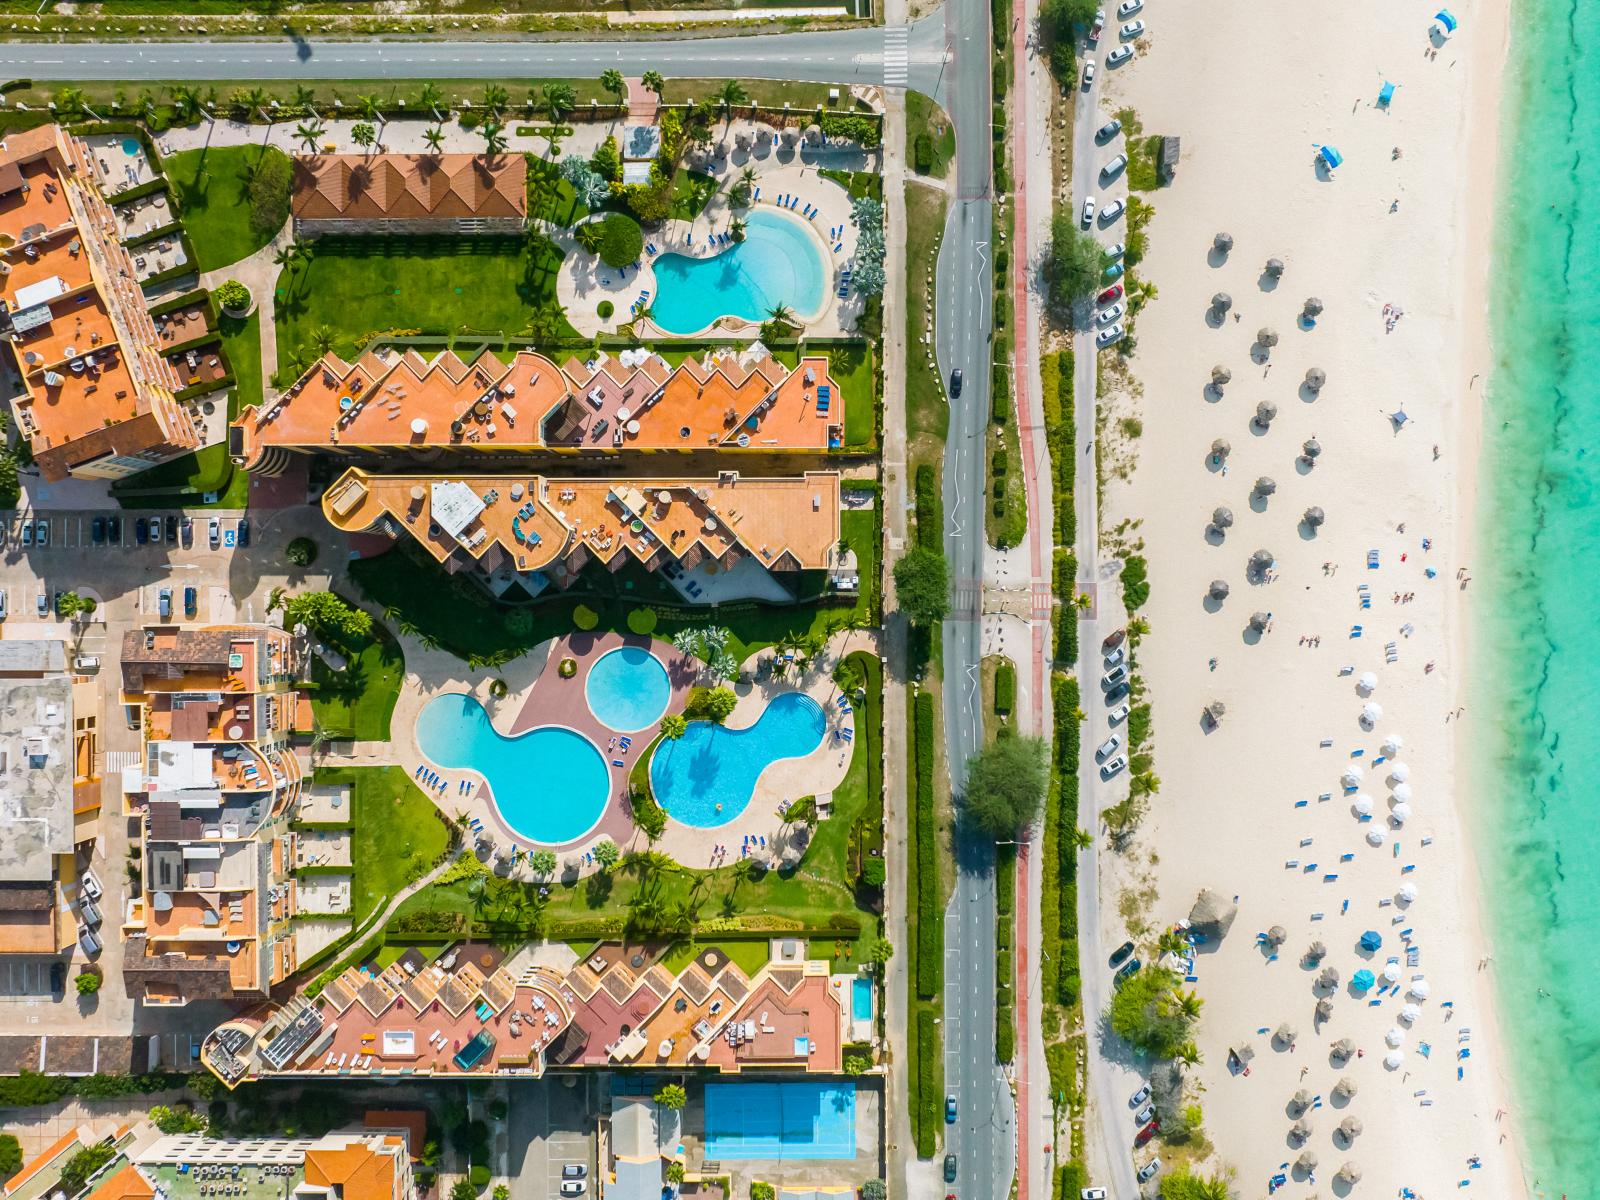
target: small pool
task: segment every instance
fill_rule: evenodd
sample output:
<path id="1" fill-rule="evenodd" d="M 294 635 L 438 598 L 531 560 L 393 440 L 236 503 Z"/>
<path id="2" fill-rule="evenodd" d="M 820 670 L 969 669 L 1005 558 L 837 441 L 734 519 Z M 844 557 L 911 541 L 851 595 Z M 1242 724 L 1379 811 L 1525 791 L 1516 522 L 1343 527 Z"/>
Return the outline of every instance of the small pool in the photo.
<path id="1" fill-rule="evenodd" d="M 869 1021 L 873 1018 L 874 988 L 871 979 L 858 975 L 852 982 L 852 1016 L 855 1021 Z"/>
<path id="2" fill-rule="evenodd" d="M 653 322 L 668 334 L 685 335 L 699 332 L 726 315 L 754 321 L 765 320 L 773 307 L 786 306 L 803 320 L 820 315 L 825 295 L 823 250 L 816 237 L 801 226 L 799 218 L 759 209 L 746 218 L 746 239 L 708 258 L 666 253 L 655 259 L 656 292 Z"/>
<path id="3" fill-rule="evenodd" d="M 610 791 L 610 774 L 598 750 L 588 739 L 571 730 L 553 726 L 541 727 L 508 739 L 497 733 L 478 700 L 468 695 L 451 693 L 433 698 L 419 713 L 416 726 L 417 741 L 424 755 L 442 770 L 470 768 L 484 777 L 502 819 L 517 836 L 534 843 L 557 845 L 575 841 L 594 827 L 605 810 Z"/>
<path id="4" fill-rule="evenodd" d="M 844 1160 L 856 1157 L 855 1085 L 801 1081 L 765 1083 L 755 1082 L 706 1084 L 704 1091 L 705 1158 L 718 1160 Z"/>
<path id="5" fill-rule="evenodd" d="M 616 731 L 630 733 L 648 728 L 660 720 L 670 699 L 671 689 L 666 669 L 659 659 L 646 648 L 624 647 L 606 653 L 592 665 L 586 681 L 586 699 L 591 712 L 601 723 Z"/>
<path id="6" fill-rule="evenodd" d="M 122 149 L 125 155 L 131 157 L 138 157 L 142 152 L 142 146 L 138 139 L 133 137 L 125 137 L 122 142 Z"/>
<path id="7" fill-rule="evenodd" d="M 821 744 L 827 722 L 818 702 L 803 693 L 791 692 L 774 697 L 755 725 L 734 731 L 708 721 L 692 721 L 681 739 L 660 742 L 650 764 L 650 779 L 657 800 L 670 816 L 684 824 L 704 828 L 721 826 L 737 818 L 747 807 L 761 772 L 774 761 L 808 755 Z"/>

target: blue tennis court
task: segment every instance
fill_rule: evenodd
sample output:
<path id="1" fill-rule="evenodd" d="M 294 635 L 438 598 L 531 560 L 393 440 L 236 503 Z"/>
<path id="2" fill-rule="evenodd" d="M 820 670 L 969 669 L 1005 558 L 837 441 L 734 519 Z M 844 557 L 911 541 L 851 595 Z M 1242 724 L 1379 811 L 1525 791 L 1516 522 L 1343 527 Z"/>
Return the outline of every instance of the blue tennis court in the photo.
<path id="1" fill-rule="evenodd" d="M 800 1081 L 789 1082 L 708 1084 L 705 1088 L 705 1158 L 715 1160 L 842 1160 L 856 1157 L 855 1085 Z"/>

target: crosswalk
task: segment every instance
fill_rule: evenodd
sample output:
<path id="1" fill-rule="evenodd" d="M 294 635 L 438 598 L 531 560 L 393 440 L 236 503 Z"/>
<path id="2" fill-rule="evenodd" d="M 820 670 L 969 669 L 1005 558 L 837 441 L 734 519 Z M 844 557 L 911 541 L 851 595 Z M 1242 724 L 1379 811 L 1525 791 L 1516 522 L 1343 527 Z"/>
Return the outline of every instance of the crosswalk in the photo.
<path id="1" fill-rule="evenodd" d="M 886 87 L 906 87 L 908 80 L 908 41 L 910 30 L 909 25 L 886 26 L 884 33 L 884 83 Z"/>

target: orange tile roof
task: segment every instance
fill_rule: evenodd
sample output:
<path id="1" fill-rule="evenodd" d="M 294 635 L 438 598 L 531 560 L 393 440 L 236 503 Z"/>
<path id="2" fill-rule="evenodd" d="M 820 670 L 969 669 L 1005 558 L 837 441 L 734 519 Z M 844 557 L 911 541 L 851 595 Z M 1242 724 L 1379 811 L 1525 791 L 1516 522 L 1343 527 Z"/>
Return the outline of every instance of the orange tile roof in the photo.
<path id="1" fill-rule="evenodd" d="M 154 1200 L 156 1190 L 135 1165 L 130 1163 L 106 1179 L 89 1195 L 88 1200 Z"/>
<path id="2" fill-rule="evenodd" d="M 492 156 L 468 154 L 388 155 L 328 155 L 296 156 L 293 174 L 293 215 L 300 220 L 337 220 L 487 218 L 526 218 L 526 161 L 520 153 Z"/>
<path id="3" fill-rule="evenodd" d="M 75 1143 L 83 1144 L 79 1128 L 74 1128 L 60 1138 L 28 1163 L 14 1176 L 5 1182 L 4 1190 L 7 1195 L 15 1192 L 36 1175 L 51 1165 L 53 1161 Z"/>
<path id="4" fill-rule="evenodd" d="M 561 368 L 535 351 L 519 351 L 508 366 L 486 351 L 468 364 L 448 350 L 429 361 L 412 351 L 370 352 L 351 364 L 328 353 L 274 401 L 244 410 L 234 424 L 237 460 L 254 467 L 268 447 L 373 449 L 448 447 L 489 452 L 544 447 L 601 451 L 668 449 L 824 449 L 842 438 L 844 400 L 823 356 L 806 357 L 792 373 L 771 357 L 755 360 L 725 351 L 672 368 L 656 354 L 628 366 L 608 355 L 586 363 L 572 358 Z"/>
<path id="5" fill-rule="evenodd" d="M 20 419 L 44 478 L 57 481 L 94 460 L 109 457 L 158 461 L 199 444 L 199 436 L 189 416 L 173 400 L 178 378 L 159 354 L 159 339 L 110 208 L 93 183 L 81 143 L 53 125 L 5 138 L 0 157 L 0 229 L 13 243 L 0 251 L 0 292 L 15 328 L 9 340 L 27 393 L 18 402 Z"/>
<path id="6" fill-rule="evenodd" d="M 396 1156 L 381 1153 L 363 1141 L 353 1141 L 340 1149 L 311 1148 L 307 1150 L 305 1160 L 305 1179 L 310 1185 L 339 1189 L 342 1200 L 391 1200 L 397 1190 L 398 1161 Z M 403 1149 L 404 1139 L 397 1136 L 381 1138 L 382 1144 Z"/>
<path id="7" fill-rule="evenodd" d="M 839 536 L 840 476 L 835 472 L 812 472 L 789 478 L 741 478 L 730 472 L 715 479 L 655 478 L 608 478 L 590 479 L 498 476 L 374 475 L 352 467 L 323 496 L 324 516 L 337 528 L 358 532 L 388 524 L 411 535 L 442 563 L 464 554 L 488 570 L 506 566 L 528 571 L 556 568 L 590 556 L 606 564 L 627 553 L 651 568 L 671 559 L 691 567 L 708 558 L 754 557 L 768 568 L 825 569 Z M 449 518 L 435 511 L 454 497 L 467 501 L 476 514 L 452 536 Z M 518 500 L 510 498 L 513 485 L 527 489 Z M 499 497 L 484 505 L 486 494 Z"/>

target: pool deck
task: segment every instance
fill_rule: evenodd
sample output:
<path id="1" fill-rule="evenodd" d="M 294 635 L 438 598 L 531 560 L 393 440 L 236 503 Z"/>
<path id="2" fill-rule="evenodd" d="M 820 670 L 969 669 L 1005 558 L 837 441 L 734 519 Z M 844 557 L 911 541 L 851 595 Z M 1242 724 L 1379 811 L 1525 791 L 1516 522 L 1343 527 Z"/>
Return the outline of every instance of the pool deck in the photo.
<path id="1" fill-rule="evenodd" d="M 416 743 L 416 717 L 430 699 L 448 692 L 471 694 L 483 705 L 495 729 L 508 737 L 551 724 L 571 729 L 590 739 L 601 753 L 610 777 L 611 796 L 598 824 L 579 839 L 547 847 L 557 852 L 562 879 L 588 875 L 597 868 L 584 857 L 601 840 L 610 839 L 626 852 L 647 849 L 648 841 L 633 825 L 627 801 L 628 774 L 655 737 L 653 729 L 629 735 L 633 743 L 626 754 L 613 744 L 615 734 L 592 714 L 584 696 L 589 669 L 608 652 L 627 646 L 650 649 L 667 668 L 670 693 L 664 714 L 682 713 L 692 687 L 705 683 L 698 661 L 675 650 L 668 641 L 640 635 L 577 632 L 546 641 L 499 672 L 511 689 L 504 699 L 490 696 L 488 675 L 470 685 L 456 677 L 428 685 L 410 671 L 392 722 L 395 758 L 409 770 L 428 760 Z M 861 649 L 877 653 L 876 636 L 865 630 L 837 634 L 814 659 L 776 678 L 763 670 L 774 652 L 765 649 L 745 660 L 740 674 L 753 682 L 731 684 L 739 701 L 725 726 L 737 730 L 756 724 L 771 699 L 785 691 L 804 691 L 824 709 L 828 730 L 821 745 L 809 755 L 774 762 L 761 773 L 747 808 L 723 827 L 696 828 L 671 820 L 655 849 L 694 869 L 730 865 L 740 859 L 745 836 L 767 845 L 748 853 L 774 868 L 801 856 L 810 831 L 784 822 L 781 811 L 798 796 L 829 794 L 846 776 L 853 744 L 840 731 L 854 732 L 854 716 L 840 709 L 832 672 L 844 656 Z M 439 770 L 447 785 L 432 796 L 447 817 L 463 812 L 484 826 L 479 853 L 503 860 L 494 864 L 505 873 L 513 845 L 527 850 L 536 845 L 502 819 L 482 776 L 466 768 Z M 572 679 L 560 678 L 560 662 L 571 656 L 579 665 Z M 519 877 L 533 878 L 525 863 L 514 868 Z M 469 793 L 456 789 L 462 779 L 472 783 Z"/>
<path id="2" fill-rule="evenodd" d="M 675 219 L 646 234 L 646 246 L 655 245 L 658 255 L 644 254 L 638 269 L 622 272 L 608 267 L 578 246 L 569 229 L 550 231 L 567 255 L 557 277 L 557 293 L 570 321 L 584 337 L 611 332 L 628 321 L 631 307 L 642 292 L 659 293 L 651 260 L 661 254 L 675 253 L 698 258 L 714 256 L 732 247 L 712 247 L 713 234 L 728 232 L 732 219 L 773 208 L 782 195 L 797 195 L 819 209 L 808 219 L 800 207 L 787 211 L 789 217 L 808 229 L 823 260 L 823 304 L 821 314 L 797 313 L 810 336 L 842 336 L 851 333 L 864 306 L 859 297 L 837 298 L 840 273 L 855 253 L 857 231 L 850 220 L 851 200 L 844 188 L 819 174 L 819 168 L 790 151 L 769 149 L 765 157 L 733 151 L 724 162 L 720 189 L 694 221 Z M 748 211 L 731 208 L 726 190 L 747 163 L 758 171 L 753 187 L 761 193 Z M 668 333 L 649 323 L 641 331 L 660 337 L 691 336 L 712 331 L 756 336 L 760 323 L 728 317 L 695 334 Z M 616 309 L 610 319 L 600 319 L 596 306 L 608 299 Z M 841 236 L 828 241 L 830 229 L 844 225 Z"/>

